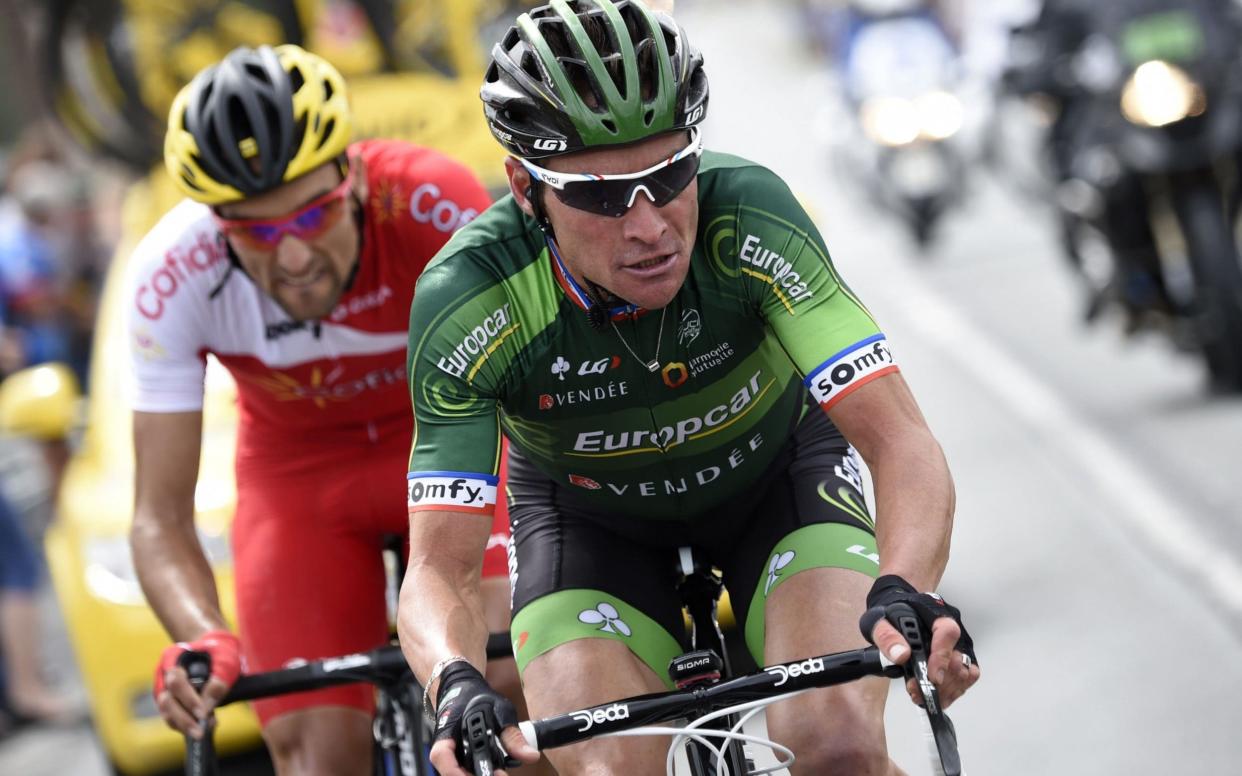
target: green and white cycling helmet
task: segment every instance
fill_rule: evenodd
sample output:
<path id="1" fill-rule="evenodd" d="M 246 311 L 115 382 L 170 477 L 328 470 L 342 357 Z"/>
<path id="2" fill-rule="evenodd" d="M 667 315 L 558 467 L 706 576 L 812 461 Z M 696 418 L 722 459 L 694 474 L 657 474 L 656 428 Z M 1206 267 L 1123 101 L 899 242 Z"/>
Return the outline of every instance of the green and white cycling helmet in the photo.
<path id="1" fill-rule="evenodd" d="M 598 147 L 632 143 L 664 132 L 692 127 L 705 119 L 708 97 L 708 83 L 700 51 L 691 45 L 685 32 L 669 15 L 653 12 L 637 0 L 555 0 L 521 15 L 494 50 L 480 94 L 490 129 L 507 151 L 521 158 L 536 159 Z"/>

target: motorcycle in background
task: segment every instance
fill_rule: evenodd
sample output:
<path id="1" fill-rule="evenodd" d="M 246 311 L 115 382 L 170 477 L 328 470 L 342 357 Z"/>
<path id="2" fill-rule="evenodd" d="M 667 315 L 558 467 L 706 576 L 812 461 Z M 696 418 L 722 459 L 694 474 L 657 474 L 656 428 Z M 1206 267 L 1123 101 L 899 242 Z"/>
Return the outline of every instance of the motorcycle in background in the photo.
<path id="1" fill-rule="evenodd" d="M 966 166 L 962 149 L 957 144 L 967 116 L 958 88 L 963 79 L 958 52 L 940 20 L 926 2 L 906 0 L 850 0 L 838 25 L 838 42 L 834 51 L 847 118 L 832 121 L 830 132 L 834 158 L 858 178 L 876 204 L 901 218 L 921 250 L 930 247 L 942 215 L 961 199 Z"/>
<path id="2" fill-rule="evenodd" d="M 1167 333 L 1174 343 L 1203 354 L 1213 388 L 1242 392 L 1242 272 L 1236 235 L 1242 178 L 1242 103 L 1239 80 L 1242 25 L 1237 8 L 1228 0 L 1125 0 L 1089 5 L 1048 2 L 1033 24 L 1015 31 L 1012 62 L 1004 80 L 1011 92 L 1040 98 L 1052 113 L 1045 145 L 1056 180 L 1052 191 L 1067 253 L 1088 291 L 1087 319 L 1113 306 L 1125 312 L 1128 332 L 1153 329 Z"/>

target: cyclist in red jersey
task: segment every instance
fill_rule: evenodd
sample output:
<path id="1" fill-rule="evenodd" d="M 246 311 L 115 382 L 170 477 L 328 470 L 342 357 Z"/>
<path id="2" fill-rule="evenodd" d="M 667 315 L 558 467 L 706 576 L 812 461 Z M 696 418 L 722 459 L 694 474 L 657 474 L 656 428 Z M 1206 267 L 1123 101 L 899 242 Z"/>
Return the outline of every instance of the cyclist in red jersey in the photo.
<path id="1" fill-rule="evenodd" d="M 172 106 L 165 146 L 166 167 L 188 199 L 169 212 L 140 243 L 130 264 L 129 338 L 135 381 L 136 506 L 131 541 L 138 575 L 151 606 L 174 639 L 156 670 L 155 694 L 167 724 L 192 736 L 241 671 L 267 671 L 300 661 L 372 649 L 389 637 L 381 550 L 385 536 L 409 531 L 402 493 L 391 485 L 406 468 L 413 419 L 404 375 L 408 316 L 416 278 L 453 232 L 490 204 L 485 190 L 467 169 L 440 154 L 400 142 L 375 140 L 350 144 L 351 119 L 342 78 L 326 61 L 295 46 L 235 50 L 184 87 Z M 239 628 L 235 635 L 224 620 L 210 569 L 193 527 L 207 353 L 230 371 L 236 380 L 240 415 L 236 460 L 237 504 L 232 533 Z M 255 702 L 278 772 L 359 773 L 370 759 L 372 693 L 369 685 L 350 685 Z M 496 631 L 507 624 L 507 516 L 498 511 L 483 571 L 489 578 L 479 605 Z M 175 660 L 187 648 L 211 653 L 214 673 L 200 698 Z M 515 669 L 510 668 L 509 695 L 520 698 Z"/>

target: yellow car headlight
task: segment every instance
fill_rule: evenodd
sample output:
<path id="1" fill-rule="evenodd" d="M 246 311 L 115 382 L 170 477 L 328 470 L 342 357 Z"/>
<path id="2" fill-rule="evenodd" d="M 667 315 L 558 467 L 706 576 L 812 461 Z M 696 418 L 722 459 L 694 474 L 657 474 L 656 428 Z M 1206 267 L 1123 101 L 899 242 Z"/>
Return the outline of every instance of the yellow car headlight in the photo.
<path id="1" fill-rule="evenodd" d="M 1121 95 L 1121 107 L 1126 119 L 1137 125 L 1152 127 L 1161 127 L 1202 113 L 1206 108 L 1206 97 L 1202 88 L 1190 75 L 1175 65 L 1159 60 L 1151 60 L 1140 65 L 1124 85 Z"/>

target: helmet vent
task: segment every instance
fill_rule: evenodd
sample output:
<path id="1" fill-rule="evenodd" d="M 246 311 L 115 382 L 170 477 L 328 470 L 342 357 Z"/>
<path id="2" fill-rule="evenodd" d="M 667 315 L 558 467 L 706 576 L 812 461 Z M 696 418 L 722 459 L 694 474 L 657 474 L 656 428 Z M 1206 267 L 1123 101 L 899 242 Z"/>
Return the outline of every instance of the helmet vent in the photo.
<path id="1" fill-rule="evenodd" d="M 642 85 L 643 91 L 640 99 L 647 101 L 654 98 L 658 85 L 658 78 L 659 66 L 656 58 L 657 50 L 653 40 L 647 39 L 641 41 L 636 47 L 636 57 L 640 76 L 639 80 Z M 646 123 L 650 124 L 650 116 L 645 118 Z"/>
<path id="2" fill-rule="evenodd" d="M 621 46 L 616 31 L 609 22 L 605 13 L 600 8 L 582 15 L 581 20 L 591 44 L 604 64 L 616 88 L 624 94 L 625 89 L 624 78 L 624 59 L 621 52 Z"/>
<path id="3" fill-rule="evenodd" d="M 191 169 L 185 165 L 181 165 L 181 182 L 195 191 L 203 191 L 202 187 L 197 184 L 195 180 L 195 175 Z"/>
<path id="4" fill-rule="evenodd" d="M 520 63 L 521 68 L 528 76 L 537 81 L 541 81 L 543 76 L 540 71 L 537 58 L 531 50 L 528 49 L 523 52 Z"/>
<path id="5" fill-rule="evenodd" d="M 266 70 L 260 64 L 254 63 L 248 63 L 244 65 L 247 77 L 262 82 L 270 83 L 271 81 Z"/>
<path id="6" fill-rule="evenodd" d="M 560 59 L 560 63 L 575 91 L 589 108 L 597 112 L 604 112 L 605 100 L 599 91 L 598 86 L 587 64 L 579 59 Z"/>
<path id="7" fill-rule="evenodd" d="M 645 26 L 640 13 L 634 5 L 630 3 L 617 3 L 617 9 L 625 23 L 626 29 L 631 41 L 638 41 L 645 39 Z"/>
<path id="8" fill-rule="evenodd" d="M 317 147 L 321 149 L 332 135 L 335 123 L 335 119 L 330 119 L 325 125 L 318 144 Z"/>
<path id="9" fill-rule="evenodd" d="M 294 66 L 289 71 L 290 89 L 291 93 L 296 94 L 302 87 L 305 83 L 305 77 L 301 68 Z M 326 102 L 327 97 L 324 98 Z M 328 88 L 330 89 L 330 84 Z"/>
<path id="10" fill-rule="evenodd" d="M 262 108 L 266 118 L 259 128 L 266 131 L 267 136 L 260 140 L 261 145 L 272 157 L 279 158 L 283 157 L 287 159 L 286 154 L 295 150 L 291 148 L 286 151 L 282 148 L 282 138 L 280 132 L 282 124 L 280 113 L 274 104 L 265 101 Z M 252 128 L 250 134 L 257 136 L 257 132 Z"/>
<path id="11" fill-rule="evenodd" d="M 237 98 L 233 98 L 228 101 L 228 126 L 231 131 L 233 138 L 241 139 L 253 137 L 254 133 L 243 102 Z M 218 133 L 212 133 L 210 137 L 211 144 L 215 146 L 209 155 L 213 158 L 220 159 L 228 159 L 228 156 L 220 156 L 220 143 L 222 139 Z"/>

